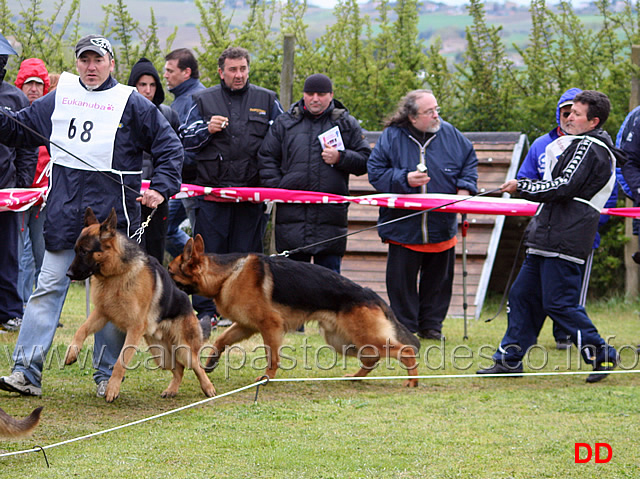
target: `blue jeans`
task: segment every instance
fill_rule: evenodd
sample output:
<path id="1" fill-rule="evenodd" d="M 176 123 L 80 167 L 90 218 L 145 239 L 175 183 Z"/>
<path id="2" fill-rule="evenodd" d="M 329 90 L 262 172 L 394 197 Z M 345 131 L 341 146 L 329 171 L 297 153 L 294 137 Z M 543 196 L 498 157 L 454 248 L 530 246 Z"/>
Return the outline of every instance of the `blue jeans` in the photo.
<path id="1" fill-rule="evenodd" d="M 41 269 L 45 249 L 45 245 L 43 231 L 44 222 L 46 215 L 46 209 L 41 209 L 40 205 L 32 207 L 21 214 L 21 239 L 19 243 L 19 253 L 20 265 L 18 280 L 18 289 L 25 305 L 31 295 Z"/>
<path id="2" fill-rule="evenodd" d="M 175 257 L 182 253 L 185 245 L 190 236 L 179 227 L 181 223 L 188 218 L 193 232 L 195 228 L 195 213 L 193 206 L 196 199 L 189 198 L 183 199 L 169 199 L 169 208 L 166 241 L 166 250 L 171 256 Z"/>
<path id="3" fill-rule="evenodd" d="M 546 317 L 550 317 L 567 333 L 574 344 L 580 343 L 582 356 L 587 363 L 592 365 L 612 361 L 616 356 L 616 350 L 604 341 L 587 315 L 584 307 L 579 304 L 583 278 L 584 266 L 558 258 L 548 258 L 531 254 L 526 256 L 525 260 L 509 294 L 508 328 L 498 350 L 493 356 L 496 361 L 516 366 L 523 358 L 528 349 L 535 344 Z"/>
<path id="4" fill-rule="evenodd" d="M 46 357 L 51 347 L 70 283 L 66 273 L 75 255 L 73 250 L 51 251 L 46 250 L 37 287 L 27 303 L 16 345 L 13 354 L 14 365 L 13 371 L 21 371 L 34 386 L 42 387 L 42 373 Z M 117 359 L 124 342 L 125 335 L 110 324 L 95 334 L 93 365 L 98 371 L 93 375 L 97 382 L 110 377 L 112 367 Z"/>

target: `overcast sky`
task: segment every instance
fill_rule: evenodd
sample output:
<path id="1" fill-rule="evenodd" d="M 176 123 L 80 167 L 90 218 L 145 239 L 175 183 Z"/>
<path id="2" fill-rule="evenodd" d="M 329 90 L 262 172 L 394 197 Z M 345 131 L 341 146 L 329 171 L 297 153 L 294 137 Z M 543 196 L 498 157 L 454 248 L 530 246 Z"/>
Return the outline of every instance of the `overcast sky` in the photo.
<path id="1" fill-rule="evenodd" d="M 336 2 L 335 0 L 308 0 L 308 5 L 321 6 L 319 7 L 333 8 Z M 440 0 L 442 3 L 450 5 L 460 5 L 467 4 L 470 2 L 467 0 Z M 528 4 L 530 0 L 515 0 L 515 3 L 524 4 Z M 358 0 L 358 3 L 367 3 L 368 0 Z"/>

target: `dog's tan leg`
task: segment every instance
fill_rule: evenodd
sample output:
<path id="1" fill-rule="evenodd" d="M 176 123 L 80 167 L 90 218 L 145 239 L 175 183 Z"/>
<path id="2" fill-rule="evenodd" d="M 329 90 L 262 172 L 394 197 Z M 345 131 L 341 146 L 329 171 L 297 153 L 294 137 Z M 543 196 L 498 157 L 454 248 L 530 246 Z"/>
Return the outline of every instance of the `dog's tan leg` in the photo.
<path id="1" fill-rule="evenodd" d="M 411 376 L 418 376 L 417 367 L 416 354 L 411 346 L 405 345 L 400 344 L 398 348 L 397 357 L 398 361 L 402 362 L 406 367 L 408 372 L 409 378 L 404 384 L 405 387 L 418 387 L 418 378 L 412 378 Z"/>
<path id="2" fill-rule="evenodd" d="M 143 323 L 136 328 L 128 330 L 126 335 L 124 344 L 117 361 L 113 368 L 112 375 L 108 382 L 105 397 L 106 402 L 112 402 L 118 397 L 120 388 L 127 366 L 131 360 L 145 332 L 146 327 Z"/>
<path id="3" fill-rule="evenodd" d="M 388 344 L 367 345 L 362 352 L 367 357 L 360 357 L 362 367 L 354 374 L 348 374 L 344 377 L 365 377 L 370 371 L 374 369 L 376 364 L 379 360 L 379 352 L 376 359 L 374 351 L 384 351 L 389 357 L 393 355 L 400 362 L 406 366 L 410 378 L 403 385 L 407 387 L 418 387 L 418 379 L 410 376 L 417 376 L 417 363 L 412 346 L 404 345 L 392 339 Z M 372 350 L 370 355 L 369 348 Z"/>
<path id="4" fill-rule="evenodd" d="M 184 365 L 178 362 L 176 363 L 171 370 L 173 377 L 168 387 L 161 393 L 161 397 L 166 398 L 171 398 L 176 396 L 180 385 L 182 381 L 184 373 Z"/>
<path id="5" fill-rule="evenodd" d="M 71 343 L 68 348 L 65 355 L 65 365 L 70 365 L 76 361 L 83 344 L 88 336 L 102 329 L 107 323 L 106 319 L 95 310 L 90 313 L 90 314 L 86 321 L 78 328 Z"/>
<path id="6" fill-rule="evenodd" d="M 204 370 L 210 372 L 214 370 L 220 358 L 227 347 L 250 337 L 257 332 L 256 330 L 242 326 L 238 323 L 233 323 L 226 331 L 217 338 L 213 345 L 213 351 L 209 356 Z"/>
<path id="7" fill-rule="evenodd" d="M 372 345 L 366 345 L 367 350 L 365 353 L 367 357 L 358 357 L 361 363 L 361 367 L 356 373 L 352 374 L 347 374 L 343 377 L 363 377 L 369 374 L 375 367 L 379 360 L 379 355 L 380 347 Z M 368 350 L 370 347 L 370 351 Z"/>
<path id="8" fill-rule="evenodd" d="M 192 368 L 199 381 L 202 390 L 207 397 L 212 397 L 216 395 L 215 388 L 206 374 L 199 361 L 197 351 L 192 351 Z"/>
<path id="9" fill-rule="evenodd" d="M 265 375 L 270 379 L 274 378 L 279 367 L 279 352 L 282 344 L 284 333 L 283 322 L 276 319 L 269 321 L 269 320 L 261 322 L 261 334 L 269 355 L 269 362 L 265 371 Z"/>

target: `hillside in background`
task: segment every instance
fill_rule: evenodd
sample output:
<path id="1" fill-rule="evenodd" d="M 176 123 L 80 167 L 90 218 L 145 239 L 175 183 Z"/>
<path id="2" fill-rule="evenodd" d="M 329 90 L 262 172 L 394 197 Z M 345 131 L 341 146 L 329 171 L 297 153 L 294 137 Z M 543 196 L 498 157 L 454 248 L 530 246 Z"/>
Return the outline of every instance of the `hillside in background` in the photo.
<path id="1" fill-rule="evenodd" d="M 131 16 L 145 25 L 150 22 L 152 8 L 159 27 L 159 35 L 163 43 L 177 26 L 178 30 L 173 47 L 201 48 L 200 39 L 197 28 L 200 21 L 200 15 L 193 0 L 176 1 L 172 0 L 128 0 L 126 4 Z M 442 39 L 442 54 L 453 60 L 465 50 L 465 28 L 472 23 L 465 6 L 426 1 L 421 6 L 419 28 L 420 36 L 428 45 L 438 37 Z M 517 2 L 486 2 L 487 20 L 489 24 L 503 26 L 502 34 L 513 60 L 517 63 L 518 59 L 512 44 L 522 46 L 526 44 L 531 24 L 528 6 Z M 332 9 L 315 7 L 310 5 L 305 16 L 308 38 L 313 40 L 323 34 L 328 26 L 335 21 Z M 100 30 L 101 15 L 96 15 L 97 10 L 103 5 L 113 3 L 113 0 L 86 0 L 81 3 L 80 20 L 85 33 L 92 33 Z M 248 11 L 243 0 L 228 0 L 224 14 L 232 17 L 232 26 L 240 26 L 246 19 Z M 595 15 L 595 8 L 587 5 L 573 9 L 586 25 L 596 25 L 599 20 Z M 29 3 L 19 0 L 8 0 L 7 2 L 16 22 L 21 11 Z M 375 21 L 377 13 L 375 0 L 360 5 L 361 14 L 370 16 Z M 53 14 L 56 2 L 45 2 L 41 7 L 46 18 Z M 279 20 L 276 16 L 272 28 L 278 28 Z"/>

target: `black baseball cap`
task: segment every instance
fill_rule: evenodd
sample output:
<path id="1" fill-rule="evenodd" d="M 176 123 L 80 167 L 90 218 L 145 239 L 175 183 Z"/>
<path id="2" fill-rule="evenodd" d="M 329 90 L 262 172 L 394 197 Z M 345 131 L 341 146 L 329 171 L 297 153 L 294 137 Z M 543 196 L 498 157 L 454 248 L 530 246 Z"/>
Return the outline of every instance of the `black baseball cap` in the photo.
<path id="1" fill-rule="evenodd" d="M 77 43 L 75 49 L 76 59 L 83 53 L 87 51 L 92 51 L 103 57 L 108 52 L 113 59 L 113 51 L 109 40 L 100 35 L 90 34 L 80 39 Z"/>

